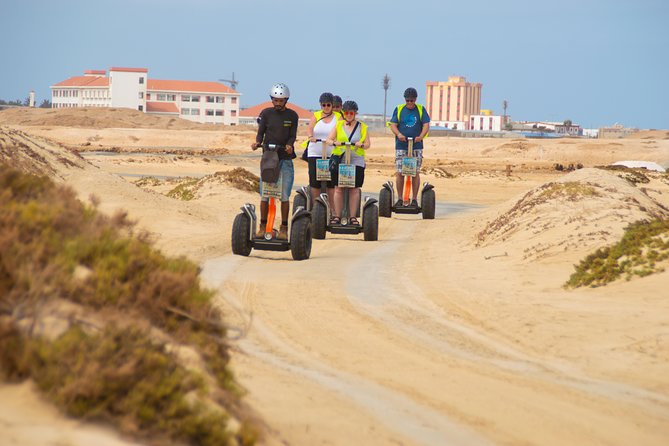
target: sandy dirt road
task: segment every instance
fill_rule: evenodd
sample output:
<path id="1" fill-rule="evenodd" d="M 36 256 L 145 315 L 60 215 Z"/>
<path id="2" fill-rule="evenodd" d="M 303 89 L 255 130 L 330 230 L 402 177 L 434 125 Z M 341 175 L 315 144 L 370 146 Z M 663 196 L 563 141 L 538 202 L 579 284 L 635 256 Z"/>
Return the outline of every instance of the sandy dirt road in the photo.
<path id="1" fill-rule="evenodd" d="M 380 242 L 362 242 L 360 238 L 328 235 L 327 241 L 314 241 L 313 257 L 307 262 L 292 262 L 287 255 L 254 251 L 249 258 L 226 256 L 204 262 L 203 278 L 220 289 L 226 305 L 233 307 L 240 320 L 251 329 L 239 345 L 243 353 L 237 360 L 252 398 L 267 418 L 276 421 L 277 437 L 289 444 L 392 444 L 419 445 L 462 444 L 663 444 L 667 437 L 669 417 L 668 395 L 589 373 L 579 363 L 547 355 L 530 340 L 519 344 L 512 339 L 519 333 L 503 333 L 505 327 L 468 282 L 482 280 L 477 271 L 458 268 L 458 254 L 454 248 L 446 265 L 435 268 L 433 256 L 445 257 L 437 251 L 463 242 L 449 231 L 447 244 L 440 226 L 463 224 L 462 210 L 454 209 L 429 222 L 405 215 L 382 220 Z M 483 281 L 505 283 L 505 270 L 488 276 Z M 475 313 L 479 306 L 485 307 L 485 315 Z M 442 239 L 435 249 L 435 237 Z"/>

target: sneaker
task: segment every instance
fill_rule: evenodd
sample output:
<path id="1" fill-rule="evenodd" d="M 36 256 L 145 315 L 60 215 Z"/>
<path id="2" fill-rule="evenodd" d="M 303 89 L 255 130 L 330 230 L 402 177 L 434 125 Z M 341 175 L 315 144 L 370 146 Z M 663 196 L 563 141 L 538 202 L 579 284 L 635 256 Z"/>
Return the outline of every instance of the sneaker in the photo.
<path id="1" fill-rule="evenodd" d="M 395 203 L 394 207 L 402 207 L 403 205 L 403 201 L 404 200 L 400 199 Z"/>
<path id="2" fill-rule="evenodd" d="M 265 226 L 263 225 L 261 225 L 255 235 L 256 238 L 264 238 L 265 234 Z"/>
<path id="3" fill-rule="evenodd" d="M 287 240 L 288 238 L 288 226 L 286 225 L 281 225 L 280 228 L 277 238 L 279 240 Z"/>
<path id="4" fill-rule="evenodd" d="M 416 199 L 413 199 L 410 204 L 411 207 L 418 207 L 418 204 Z"/>

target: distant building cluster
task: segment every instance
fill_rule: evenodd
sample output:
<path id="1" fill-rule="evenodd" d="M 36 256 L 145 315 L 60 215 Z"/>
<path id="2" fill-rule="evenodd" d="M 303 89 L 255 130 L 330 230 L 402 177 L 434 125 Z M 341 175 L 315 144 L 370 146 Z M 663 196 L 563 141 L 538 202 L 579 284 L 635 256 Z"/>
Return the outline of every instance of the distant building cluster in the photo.
<path id="1" fill-rule="evenodd" d="M 74 76 L 50 87 L 52 95 L 52 108 L 89 107 L 112 107 L 129 108 L 152 114 L 179 117 L 196 122 L 235 125 L 239 124 L 239 105 L 240 93 L 223 84 L 215 82 L 149 79 L 147 68 L 129 68 L 111 67 L 108 76 L 105 70 L 86 70 L 83 76 Z"/>

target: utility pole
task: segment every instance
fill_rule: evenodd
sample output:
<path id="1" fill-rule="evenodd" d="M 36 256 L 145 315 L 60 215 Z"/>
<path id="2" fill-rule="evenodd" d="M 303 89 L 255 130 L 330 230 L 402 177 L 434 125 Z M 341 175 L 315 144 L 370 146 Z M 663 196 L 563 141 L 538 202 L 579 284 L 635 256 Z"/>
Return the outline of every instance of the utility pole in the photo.
<path id="1" fill-rule="evenodd" d="M 239 82 L 236 80 L 235 79 L 235 75 L 233 71 L 232 75 L 232 79 L 219 79 L 219 81 L 229 83 L 231 88 L 234 90 L 238 89 L 236 88 Z"/>
<path id="2" fill-rule="evenodd" d="M 386 123 L 386 118 L 387 96 L 387 92 L 390 86 L 390 78 L 386 73 L 383 78 L 382 83 L 382 84 L 384 91 L 384 104 L 383 125 L 385 129 Z"/>
<path id="3" fill-rule="evenodd" d="M 503 107 L 503 122 L 505 126 L 507 123 L 507 115 L 508 101 L 506 100 L 504 100 L 502 105 Z"/>

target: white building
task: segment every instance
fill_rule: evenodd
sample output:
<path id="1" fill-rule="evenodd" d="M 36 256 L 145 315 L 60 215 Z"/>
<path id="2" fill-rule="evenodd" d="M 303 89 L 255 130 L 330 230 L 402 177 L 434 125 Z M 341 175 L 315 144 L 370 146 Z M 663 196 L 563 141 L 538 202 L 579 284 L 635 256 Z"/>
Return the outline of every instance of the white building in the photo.
<path id="1" fill-rule="evenodd" d="M 178 116 L 196 122 L 235 125 L 239 124 L 239 103 L 240 93 L 223 84 L 216 82 L 149 79 L 147 68 L 126 68 L 112 67 L 107 77 L 105 70 L 87 70 L 83 76 L 75 76 L 52 86 L 52 108 L 79 107 L 109 107 L 130 108 L 151 114 Z"/>
<path id="2" fill-rule="evenodd" d="M 493 131 L 498 132 L 502 130 L 502 125 L 503 117 L 499 115 L 483 114 L 481 115 L 471 115 L 469 122 L 468 130 L 481 131 Z"/>

